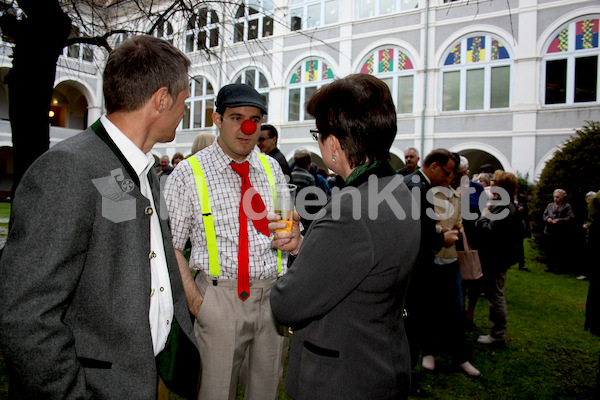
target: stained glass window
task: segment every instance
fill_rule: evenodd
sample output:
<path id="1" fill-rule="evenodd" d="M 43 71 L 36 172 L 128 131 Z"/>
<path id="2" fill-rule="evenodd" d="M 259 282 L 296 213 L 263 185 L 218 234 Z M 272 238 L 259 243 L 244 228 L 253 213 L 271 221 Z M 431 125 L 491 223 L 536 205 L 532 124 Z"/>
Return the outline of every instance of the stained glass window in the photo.
<path id="1" fill-rule="evenodd" d="M 557 32 L 552 35 L 545 52 L 544 104 L 548 105 L 559 104 L 569 104 L 593 102 L 600 102 L 600 97 L 598 93 L 598 82 L 599 76 L 598 59 L 600 52 L 598 40 L 600 19 L 596 16 L 590 16 L 575 20 L 559 28 Z"/>
<path id="2" fill-rule="evenodd" d="M 368 54 L 361 64 L 360 72 L 362 73 L 374 75 L 383 80 L 390 88 L 398 113 L 413 113 L 414 95 L 415 73 L 413 63 L 410 57 L 404 49 L 396 46 L 384 46 L 386 47 L 376 49 L 372 52 Z"/>
<path id="3" fill-rule="evenodd" d="M 511 68 L 512 63 L 509 49 L 505 45 L 502 39 L 490 34 L 475 34 L 463 38 L 452 44 L 443 58 L 442 72 L 441 97 L 441 110 L 449 111 L 484 110 L 498 108 L 506 108 L 510 106 Z"/>

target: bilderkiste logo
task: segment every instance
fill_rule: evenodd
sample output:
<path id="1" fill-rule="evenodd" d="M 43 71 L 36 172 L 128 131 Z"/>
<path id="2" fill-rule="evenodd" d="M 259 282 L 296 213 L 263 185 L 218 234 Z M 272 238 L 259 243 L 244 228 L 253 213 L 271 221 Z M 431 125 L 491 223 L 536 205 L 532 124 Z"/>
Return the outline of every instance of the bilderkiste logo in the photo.
<path id="1" fill-rule="evenodd" d="M 118 168 L 111 171 L 109 176 L 93 179 L 92 181 L 102 197 L 102 216 L 113 222 L 118 223 L 136 219 L 136 201 L 134 197 L 129 194 L 135 186 L 133 181 L 124 177 L 122 169 Z"/>
<path id="2" fill-rule="evenodd" d="M 404 209 L 395 194 L 396 189 L 404 185 L 403 177 L 398 175 L 386 179 L 387 183 L 378 182 L 379 178 L 375 175 L 370 175 L 368 182 L 367 196 L 361 196 L 358 189 L 354 187 L 346 187 L 342 189 L 334 186 L 330 199 L 320 187 L 305 187 L 297 193 L 295 201 L 295 209 L 301 217 L 307 220 L 314 220 L 323 216 L 325 211 L 322 207 L 331 201 L 332 219 L 340 219 L 342 208 L 351 211 L 353 217 L 356 221 L 364 217 L 362 213 L 366 210 L 368 219 L 374 220 L 379 217 L 381 205 L 390 209 L 398 220 L 409 218 L 416 220 L 421 218 L 422 209 L 425 209 L 425 216 L 438 221 L 446 219 L 455 213 L 455 207 L 448 199 L 452 197 L 453 193 L 449 187 L 434 187 L 427 190 L 425 197 L 427 207 L 421 207 L 422 192 L 418 187 L 413 187 L 410 191 L 412 195 L 410 204 Z M 471 211 L 470 204 L 470 196 L 476 192 L 475 187 L 470 187 L 468 178 L 462 177 L 460 186 L 456 189 L 460 197 L 460 215 L 465 220 L 474 220 L 478 218 L 485 208 L 491 209 L 497 206 L 506 206 L 513 200 L 505 189 L 495 186 L 491 187 L 491 198 L 483 191 L 479 197 L 479 214 Z M 248 191 L 244 197 L 242 204 L 247 215 L 253 219 L 262 218 L 264 214 L 254 213 L 251 204 L 252 196 L 257 193 Z M 486 217 L 491 220 L 500 220 L 506 218 L 510 212 L 506 209 L 502 209 L 497 213 L 489 213 Z M 415 179 L 421 179 L 417 176 L 413 176 L 413 184 Z M 435 196 L 439 192 L 444 196 Z M 308 210 L 319 210 L 314 213 Z M 366 201 L 366 207 L 362 206 Z"/>

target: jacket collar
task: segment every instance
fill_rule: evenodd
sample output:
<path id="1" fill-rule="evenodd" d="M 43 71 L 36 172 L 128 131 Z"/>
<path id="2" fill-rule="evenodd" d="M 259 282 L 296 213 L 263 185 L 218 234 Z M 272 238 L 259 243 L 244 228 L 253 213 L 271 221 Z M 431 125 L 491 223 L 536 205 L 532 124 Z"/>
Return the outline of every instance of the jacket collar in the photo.
<path id="1" fill-rule="evenodd" d="M 140 184 L 138 176 L 134 169 L 130 164 L 114 142 L 110 137 L 102 124 L 99 119 L 91 125 L 92 131 L 104 142 L 115 155 L 123 165 L 130 177 L 135 183 L 140 188 Z"/>

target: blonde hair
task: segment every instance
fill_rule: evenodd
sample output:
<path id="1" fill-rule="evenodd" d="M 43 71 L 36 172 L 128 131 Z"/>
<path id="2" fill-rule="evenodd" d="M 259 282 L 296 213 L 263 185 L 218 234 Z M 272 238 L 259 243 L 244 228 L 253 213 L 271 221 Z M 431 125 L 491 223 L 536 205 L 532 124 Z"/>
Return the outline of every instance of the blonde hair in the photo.
<path id="1" fill-rule="evenodd" d="M 194 140 L 192 147 L 192 154 L 194 154 L 203 149 L 211 145 L 214 141 L 216 136 L 211 133 L 206 132 L 198 134 Z"/>

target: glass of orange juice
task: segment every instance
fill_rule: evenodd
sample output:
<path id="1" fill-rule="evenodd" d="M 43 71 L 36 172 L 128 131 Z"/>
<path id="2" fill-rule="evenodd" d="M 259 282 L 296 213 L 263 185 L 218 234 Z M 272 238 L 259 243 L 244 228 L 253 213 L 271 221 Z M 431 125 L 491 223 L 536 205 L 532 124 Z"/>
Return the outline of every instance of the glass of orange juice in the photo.
<path id="1" fill-rule="evenodd" d="M 276 232 L 292 232 L 294 204 L 297 186 L 292 184 L 276 184 L 271 187 L 273 203 L 274 205 L 274 212 L 282 218 L 279 222 L 283 222 L 286 224 L 286 228 L 277 230 Z"/>

